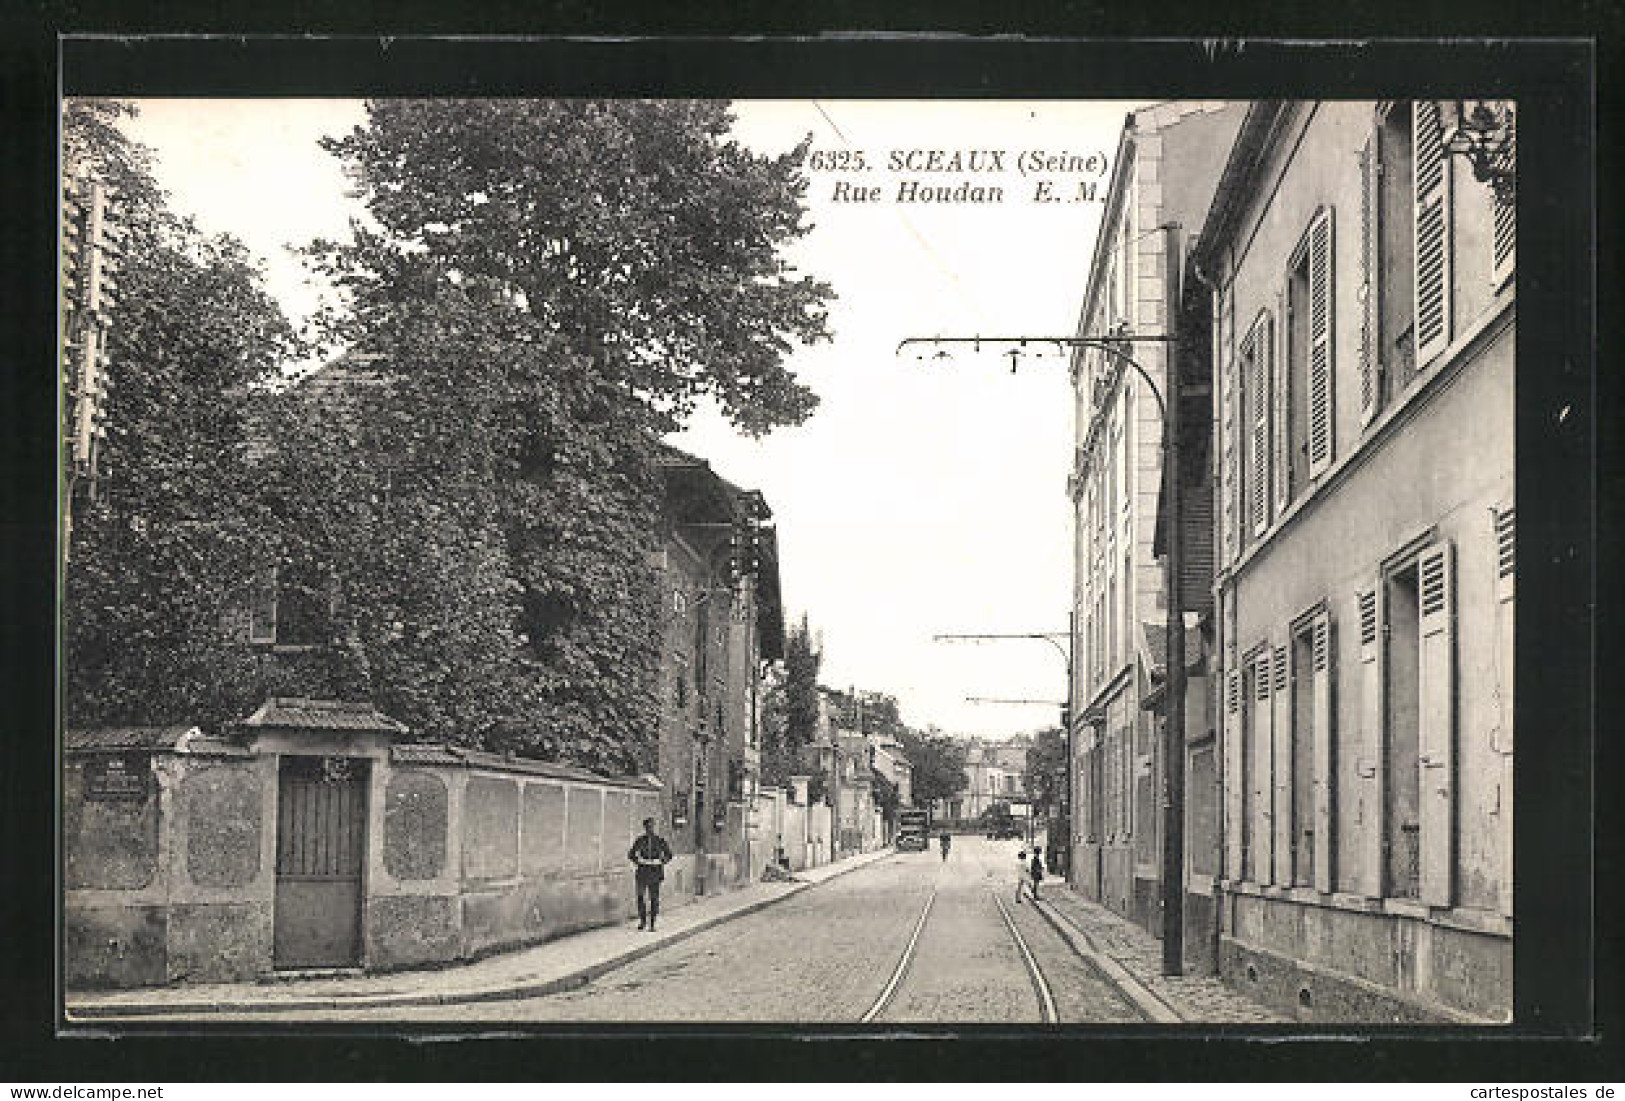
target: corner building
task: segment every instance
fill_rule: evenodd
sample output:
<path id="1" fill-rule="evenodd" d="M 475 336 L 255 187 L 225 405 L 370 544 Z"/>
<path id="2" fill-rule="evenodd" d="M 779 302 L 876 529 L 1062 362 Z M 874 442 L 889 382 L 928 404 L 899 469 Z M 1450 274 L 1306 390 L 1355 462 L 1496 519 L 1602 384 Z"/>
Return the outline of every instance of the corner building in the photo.
<path id="1" fill-rule="evenodd" d="M 1192 261 L 1213 290 L 1220 700 L 1223 789 L 1220 963 L 1227 981 L 1304 1019 L 1352 1021 L 1496 1021 L 1510 1018 L 1512 970 L 1515 207 L 1443 150 L 1444 105 L 1434 102 L 1272 102 L 1250 107 L 1226 164 Z"/>

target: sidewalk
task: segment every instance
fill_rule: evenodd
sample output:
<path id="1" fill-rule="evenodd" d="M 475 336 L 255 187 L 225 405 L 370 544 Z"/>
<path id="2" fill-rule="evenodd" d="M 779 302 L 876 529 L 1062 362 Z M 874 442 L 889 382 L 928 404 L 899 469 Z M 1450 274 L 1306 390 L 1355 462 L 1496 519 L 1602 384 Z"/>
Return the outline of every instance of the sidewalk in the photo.
<path id="1" fill-rule="evenodd" d="M 1078 894 L 1062 882 L 1045 883 L 1040 911 L 1064 937 L 1152 1021 L 1158 1023 L 1240 1024 L 1250 1025 L 1288 1023 L 1288 1019 L 1225 986 L 1218 978 L 1204 975 L 1166 976 L 1161 975 L 1161 942 L 1144 929 Z"/>
<path id="2" fill-rule="evenodd" d="M 661 914 L 660 929 L 652 935 L 624 922 L 460 964 L 435 969 L 227 984 L 208 984 L 70 993 L 66 996 L 66 1018 L 70 1023 L 158 1015 L 197 1015 L 325 1010 L 347 1007 L 374 1008 L 479 1002 L 534 997 L 576 988 L 611 970 L 726 921 L 749 914 L 829 880 L 889 858 L 895 851 L 886 849 L 796 873 L 797 882 L 756 882 L 731 892 L 704 897 Z"/>

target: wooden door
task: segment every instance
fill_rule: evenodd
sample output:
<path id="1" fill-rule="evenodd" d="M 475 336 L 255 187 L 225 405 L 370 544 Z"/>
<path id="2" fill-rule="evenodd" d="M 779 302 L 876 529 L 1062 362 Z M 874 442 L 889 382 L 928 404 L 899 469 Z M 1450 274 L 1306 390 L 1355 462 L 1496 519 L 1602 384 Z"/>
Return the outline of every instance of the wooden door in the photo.
<path id="1" fill-rule="evenodd" d="M 361 963 L 362 878 L 365 856 L 368 761 L 358 758 L 287 756 L 280 765 L 273 959 L 277 969 L 347 967 Z"/>

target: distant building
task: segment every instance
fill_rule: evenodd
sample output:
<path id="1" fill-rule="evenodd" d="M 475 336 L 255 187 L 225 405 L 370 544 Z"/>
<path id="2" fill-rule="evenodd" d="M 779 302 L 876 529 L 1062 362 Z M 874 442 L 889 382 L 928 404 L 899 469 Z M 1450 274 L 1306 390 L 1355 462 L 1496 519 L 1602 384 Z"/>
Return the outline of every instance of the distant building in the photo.
<path id="1" fill-rule="evenodd" d="M 900 808 L 913 806 L 912 767 L 899 742 L 887 737 L 876 737 L 873 744 L 873 766 L 875 771 L 883 776 L 897 788 Z"/>
<path id="2" fill-rule="evenodd" d="M 942 801 L 940 813 L 953 820 L 974 820 L 1000 803 L 1009 807 L 1014 815 L 1021 816 L 1028 814 L 1028 801 L 1025 782 L 1026 754 L 1033 741 L 1031 734 L 1019 734 L 1000 741 L 967 740 L 965 774 L 968 783 L 961 793 Z"/>
<path id="3" fill-rule="evenodd" d="M 1218 647 L 1224 778 L 1221 961 L 1227 980 L 1312 1020 L 1507 1020 L 1512 1002 L 1515 206 L 1447 152 L 1439 102 L 1274 102 L 1252 105 L 1225 166 L 1193 261 L 1215 287 Z"/>

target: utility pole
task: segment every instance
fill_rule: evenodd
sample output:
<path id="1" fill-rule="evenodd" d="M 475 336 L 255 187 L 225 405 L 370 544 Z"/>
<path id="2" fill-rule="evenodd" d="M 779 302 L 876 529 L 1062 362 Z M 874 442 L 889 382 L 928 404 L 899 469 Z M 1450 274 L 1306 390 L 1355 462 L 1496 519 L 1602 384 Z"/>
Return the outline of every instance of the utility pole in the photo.
<path id="1" fill-rule="evenodd" d="M 1182 584 L 1183 552 L 1181 462 L 1181 390 L 1178 328 L 1182 296 L 1181 289 L 1183 236 L 1179 225 L 1171 226 L 1165 249 L 1165 330 L 1177 339 L 1167 347 L 1163 470 L 1166 492 L 1167 609 L 1165 723 L 1165 796 L 1163 834 L 1162 889 L 1163 910 L 1162 971 L 1167 976 L 1183 975 L 1184 834 L 1185 814 L 1185 633 Z"/>

